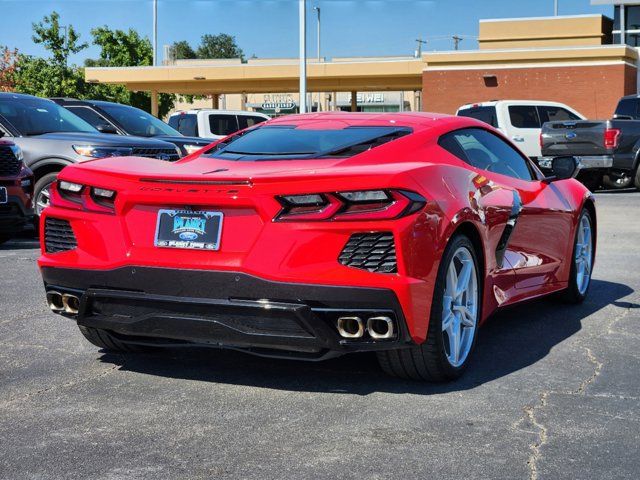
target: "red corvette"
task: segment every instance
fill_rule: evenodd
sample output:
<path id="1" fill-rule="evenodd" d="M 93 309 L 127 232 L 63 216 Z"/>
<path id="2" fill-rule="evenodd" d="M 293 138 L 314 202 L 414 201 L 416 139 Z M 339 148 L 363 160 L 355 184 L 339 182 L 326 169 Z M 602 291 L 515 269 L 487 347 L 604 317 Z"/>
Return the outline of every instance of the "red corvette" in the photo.
<path id="1" fill-rule="evenodd" d="M 555 292 L 576 303 L 587 295 L 595 255 L 596 217 L 594 199 L 586 188 L 571 178 L 577 168 L 574 157 L 559 157 L 553 161 L 554 177 L 546 177 L 498 131 L 473 119 L 432 114 L 369 114 L 323 113 L 278 118 L 235 134 L 174 164 L 147 159 L 108 158 L 65 167 L 52 191 L 52 204 L 41 217 L 42 256 L 39 261 L 51 310 L 74 319 L 87 340 L 104 349 L 130 351 L 148 347 L 191 344 L 230 348 L 260 355 L 316 360 L 350 352 L 375 351 L 385 372 L 402 377 L 440 381 L 458 377 L 467 367 L 480 325 L 499 308 Z"/>

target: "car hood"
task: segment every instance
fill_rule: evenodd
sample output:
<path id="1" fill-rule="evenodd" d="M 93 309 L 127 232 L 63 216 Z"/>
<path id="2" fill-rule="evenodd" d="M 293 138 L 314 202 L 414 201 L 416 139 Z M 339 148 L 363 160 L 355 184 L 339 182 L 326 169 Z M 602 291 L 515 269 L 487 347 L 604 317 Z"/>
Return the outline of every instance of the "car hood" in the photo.
<path id="1" fill-rule="evenodd" d="M 109 134 L 95 133 L 69 132 L 59 132 L 57 133 L 48 133 L 40 135 L 27 137 L 33 139 L 55 140 L 69 142 L 74 142 L 85 145 L 129 147 L 160 148 L 176 148 L 171 144 L 162 140 Z"/>

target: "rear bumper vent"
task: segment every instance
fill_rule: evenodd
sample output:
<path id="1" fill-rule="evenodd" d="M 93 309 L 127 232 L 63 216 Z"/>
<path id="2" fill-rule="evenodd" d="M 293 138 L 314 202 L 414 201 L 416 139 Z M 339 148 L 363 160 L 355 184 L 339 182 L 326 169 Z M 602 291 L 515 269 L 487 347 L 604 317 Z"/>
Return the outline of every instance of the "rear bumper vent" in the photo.
<path id="1" fill-rule="evenodd" d="M 47 253 L 55 253 L 72 250 L 77 247 L 77 241 L 70 224 L 67 220 L 63 220 L 50 217 L 45 219 L 45 248 Z"/>
<path id="2" fill-rule="evenodd" d="M 339 262 L 343 265 L 379 273 L 397 273 L 397 268 L 396 253 L 393 235 L 391 232 L 376 232 L 372 233 L 360 233 L 352 235 L 339 256 Z"/>

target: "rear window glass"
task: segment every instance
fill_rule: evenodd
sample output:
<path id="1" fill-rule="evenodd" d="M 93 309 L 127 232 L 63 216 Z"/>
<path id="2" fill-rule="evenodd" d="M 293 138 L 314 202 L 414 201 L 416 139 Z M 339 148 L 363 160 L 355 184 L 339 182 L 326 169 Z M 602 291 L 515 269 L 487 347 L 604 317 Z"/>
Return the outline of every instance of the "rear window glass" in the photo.
<path id="1" fill-rule="evenodd" d="M 178 115 L 170 116 L 169 123 L 170 126 L 175 129 L 183 135 L 188 136 L 198 136 L 197 120 L 197 116 L 194 114 L 182 114 Z"/>
<path id="2" fill-rule="evenodd" d="M 541 123 L 543 124 L 547 122 L 556 121 L 562 121 L 579 120 L 579 117 L 571 112 L 562 107 L 550 106 L 539 106 L 538 111 Z"/>
<path id="3" fill-rule="evenodd" d="M 240 129 L 238 125 L 237 119 L 235 115 L 210 115 L 209 120 L 210 130 L 212 134 L 217 135 L 226 136 L 236 132 Z"/>
<path id="4" fill-rule="evenodd" d="M 478 107 L 474 108 L 463 109 L 458 112 L 458 116 L 470 117 L 481 121 L 490 125 L 496 128 L 498 127 L 496 115 L 496 111 L 495 107 Z"/>
<path id="5" fill-rule="evenodd" d="M 527 129 L 525 128 L 540 128 L 541 126 L 540 120 L 535 106 L 509 106 L 508 109 L 512 127 Z"/>
<path id="6" fill-rule="evenodd" d="M 615 114 L 617 115 L 628 116 L 633 118 L 637 118 L 637 111 L 638 101 L 634 99 L 622 99 L 619 103 L 616 109 Z"/>
<path id="7" fill-rule="evenodd" d="M 348 157 L 361 153 L 398 138 L 411 133 L 411 129 L 403 127 L 350 127 L 342 129 L 330 129 L 326 130 L 312 129 L 299 129 L 292 126 L 265 126 L 249 130 L 240 135 L 233 137 L 227 142 L 219 144 L 207 153 L 213 157 L 243 161 L 274 160 L 292 158 L 315 158 Z"/>
<path id="8" fill-rule="evenodd" d="M 262 117 L 256 116 L 238 115 L 239 131 L 266 121 L 267 119 Z"/>

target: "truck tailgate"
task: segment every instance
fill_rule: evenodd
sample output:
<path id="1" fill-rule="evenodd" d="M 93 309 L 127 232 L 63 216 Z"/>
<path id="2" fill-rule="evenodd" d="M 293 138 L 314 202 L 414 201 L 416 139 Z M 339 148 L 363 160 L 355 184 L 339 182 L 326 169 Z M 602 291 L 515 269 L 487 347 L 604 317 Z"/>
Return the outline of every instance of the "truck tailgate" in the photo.
<path id="1" fill-rule="evenodd" d="M 543 124 L 541 132 L 541 144 L 542 156 L 547 157 L 551 157 L 567 155 L 582 156 L 590 156 L 613 155 L 613 149 L 606 149 L 604 143 L 604 138 L 605 130 L 610 127 L 609 121 L 598 121 L 582 120 L 580 121 L 564 121 L 548 122 Z"/>

